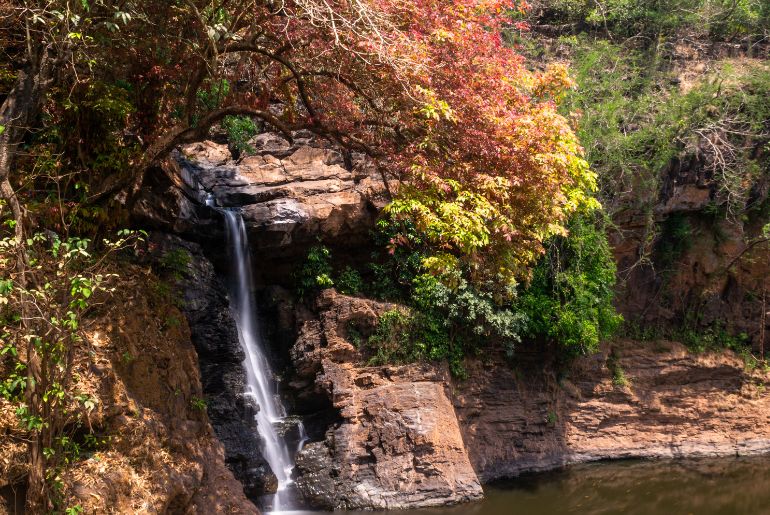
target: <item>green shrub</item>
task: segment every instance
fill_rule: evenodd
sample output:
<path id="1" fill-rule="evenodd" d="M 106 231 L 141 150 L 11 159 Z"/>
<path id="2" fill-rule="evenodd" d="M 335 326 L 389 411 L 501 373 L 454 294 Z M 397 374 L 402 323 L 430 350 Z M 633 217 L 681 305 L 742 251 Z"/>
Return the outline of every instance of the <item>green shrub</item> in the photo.
<path id="1" fill-rule="evenodd" d="M 454 376 L 465 377 L 465 371 L 462 363 L 465 353 L 462 342 L 451 336 L 449 330 L 450 324 L 444 319 L 439 317 L 434 313 L 427 313 L 401 308 L 396 308 L 381 315 L 374 333 L 368 338 L 364 347 L 371 355 L 369 363 L 373 365 L 380 365 L 390 363 L 400 364 L 421 361 L 447 361 Z"/>
<path id="2" fill-rule="evenodd" d="M 371 233 L 373 244 L 379 250 L 373 253 L 368 268 L 372 278 L 367 286 L 366 293 L 377 299 L 404 302 L 409 302 L 414 279 L 423 272 L 422 263 L 426 255 L 426 244 L 420 232 L 410 220 L 397 221 L 389 217 L 384 217 L 378 221 L 377 228 Z"/>
<path id="3" fill-rule="evenodd" d="M 697 353 L 709 351 L 731 350 L 743 356 L 751 351 L 750 337 L 745 333 L 734 334 L 727 329 L 723 324 L 717 323 L 707 327 L 703 328 L 697 326 L 697 321 L 687 321 L 686 319 L 682 327 L 671 332 L 670 337 L 681 342 L 687 346 L 690 351 Z"/>
<path id="4" fill-rule="evenodd" d="M 600 342 L 613 334 L 622 320 L 614 308 L 615 264 L 601 221 L 594 220 L 592 215 L 579 215 L 569 223 L 569 237 L 557 237 L 552 240 L 544 257 L 534 270 L 532 282 L 521 294 L 518 306 L 529 317 L 528 332 L 532 338 L 556 342 L 568 357 L 595 352 Z"/>
<path id="5" fill-rule="evenodd" d="M 259 130 L 253 119 L 247 116 L 226 116 L 221 124 L 227 133 L 229 142 L 236 151 L 240 153 L 245 153 L 254 152 L 254 149 L 248 143 L 251 138 L 258 134 Z"/>
<path id="6" fill-rule="evenodd" d="M 527 317 L 522 313 L 515 311 L 508 305 L 496 303 L 492 293 L 480 290 L 472 286 L 461 276 L 456 279 L 456 288 L 451 288 L 434 276 L 426 274 L 415 277 L 412 301 L 418 311 L 443 322 L 452 333 L 457 335 L 467 348 L 477 348 L 487 343 L 498 343 L 504 347 L 508 356 L 512 357 L 515 346 L 520 340 L 520 335 L 527 322 Z M 450 349 L 444 351 L 433 350 L 433 354 L 451 354 Z"/>
<path id="7" fill-rule="evenodd" d="M 625 374 L 625 372 L 620 363 L 619 357 L 613 349 L 607 359 L 607 366 L 612 376 L 612 381 L 613 385 L 619 388 L 623 388 L 629 386 L 629 381 Z"/>
<path id="8" fill-rule="evenodd" d="M 338 292 L 348 295 L 360 295 L 364 290 L 364 282 L 359 272 L 349 266 L 348 265 L 340 274 L 335 282 Z"/>
<path id="9" fill-rule="evenodd" d="M 189 252 L 182 248 L 175 248 L 165 253 L 159 261 L 159 265 L 162 271 L 169 273 L 177 280 L 181 279 L 188 269 L 191 260 L 191 256 Z"/>
<path id="10" fill-rule="evenodd" d="M 410 307 L 408 314 L 396 312 L 382 318 L 378 332 L 368 342 L 376 363 L 389 361 L 446 360 L 455 375 L 464 376 L 462 362 L 465 356 L 479 353 L 484 349 L 502 349 L 511 359 L 523 334 L 535 339 L 557 342 L 565 355 L 571 356 L 595 351 L 602 339 L 609 337 L 618 326 L 620 319 L 612 305 L 615 281 L 615 267 L 604 230 L 603 220 L 598 214 L 584 213 L 569 222 L 570 235 L 551 239 L 547 255 L 536 266 L 531 284 L 502 292 L 500 284 L 472 283 L 468 279 L 472 271 L 462 266 L 447 269 L 440 275 L 430 273 L 420 265 L 429 255 L 415 227 L 399 233 L 406 234 L 407 241 L 391 247 L 387 258 L 373 265 L 382 275 L 378 282 L 388 285 L 395 294 L 390 298 Z M 390 222 L 380 223 L 381 240 L 392 242 Z"/>
<path id="11" fill-rule="evenodd" d="M 191 407 L 196 410 L 202 412 L 206 410 L 208 403 L 205 399 L 196 396 L 192 396 L 190 402 Z"/>
<path id="12" fill-rule="evenodd" d="M 332 278 L 333 270 L 331 263 L 331 252 L 326 246 L 318 245 L 310 249 L 304 263 L 296 275 L 297 287 L 297 293 L 302 298 L 306 298 L 307 296 L 325 288 L 329 288 L 334 286 L 334 282 Z"/>
<path id="13" fill-rule="evenodd" d="M 197 99 L 201 107 L 207 110 L 213 110 L 219 107 L 223 101 L 231 91 L 231 87 L 229 81 L 225 79 L 215 80 L 208 79 L 205 84 L 197 93 Z"/>
<path id="14" fill-rule="evenodd" d="M 399 309 L 393 309 L 382 314 L 379 319 L 374 334 L 368 338 L 366 345 L 374 354 L 370 359 L 370 364 L 379 365 L 389 363 L 400 363 L 413 361 L 417 358 L 412 339 L 413 327 L 415 323 L 411 314 Z"/>

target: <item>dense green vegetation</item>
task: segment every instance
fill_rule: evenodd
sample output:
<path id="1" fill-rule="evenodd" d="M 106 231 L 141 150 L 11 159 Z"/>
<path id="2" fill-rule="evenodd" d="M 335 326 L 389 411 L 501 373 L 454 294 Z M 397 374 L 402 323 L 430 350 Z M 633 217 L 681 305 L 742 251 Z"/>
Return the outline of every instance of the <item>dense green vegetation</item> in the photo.
<path id="1" fill-rule="evenodd" d="M 547 249 L 546 254 L 536 267 L 531 281 L 521 294 L 520 304 L 529 321 L 529 334 L 533 337 L 555 341 L 568 357 L 598 351 L 599 343 L 613 335 L 622 319 L 617 313 L 613 304 L 616 272 L 614 260 L 607 240 L 604 224 L 593 215 L 583 215 L 573 219 L 569 226 L 569 236 L 555 238 Z"/>
<path id="2" fill-rule="evenodd" d="M 403 363 L 423 360 L 448 361 L 452 373 L 461 377 L 465 374 L 462 362 L 465 357 L 499 349 L 513 360 L 517 344 L 538 342 L 547 347 L 554 343 L 559 357 L 568 358 L 596 351 L 600 342 L 613 334 L 620 321 L 613 305 L 615 269 L 600 212 L 587 212 L 574 216 L 568 225 L 569 235 L 552 237 L 547 243 L 546 253 L 534 269 L 531 279 L 505 292 L 500 292 L 497 283 L 484 288 L 467 280 L 469 269 L 453 268 L 438 276 L 423 265 L 432 252 L 413 225 L 405 226 L 388 218 L 383 219 L 374 238 L 377 251 L 371 257 L 372 261 L 359 271 L 350 267 L 335 271 L 331 251 L 323 246 L 313 247 L 297 274 L 297 291 L 302 296 L 333 286 L 343 293 L 397 302 L 402 306 L 383 315 L 375 332 L 357 342 L 373 363 Z M 408 237 L 399 246 L 386 247 L 396 235 Z"/>
<path id="3" fill-rule="evenodd" d="M 33 455 L 31 466 L 45 461 L 44 476 L 39 479 L 49 485 L 52 511 L 74 513 L 75 507 L 62 506 L 63 472 L 95 449 L 100 438 L 86 421 L 99 402 L 87 389 L 77 372 L 75 348 L 84 341 L 83 329 L 90 310 L 110 297 L 114 290 L 116 263 L 127 249 L 133 249 L 144 240 L 146 233 L 124 230 L 113 240 L 105 240 L 98 246 L 88 239 L 73 237 L 62 240 L 54 233 L 36 233 L 30 237 L 26 247 L 29 264 L 24 282 L 12 277 L 0 279 L 0 323 L 3 327 L 0 349 L 0 362 L 9 371 L 0 380 L 0 398 L 15 406 L 15 414 L 22 429 L 39 443 L 40 454 Z M 7 266 L 10 251 L 15 246 L 12 237 L 0 238 L 0 266 Z M 25 339 L 12 339 L 14 332 L 25 318 L 30 320 Z M 34 382 L 36 396 L 31 395 L 30 382 Z M 32 355 L 40 356 L 33 360 L 28 359 Z"/>
<path id="4" fill-rule="evenodd" d="M 770 24 L 770 6 L 762 0 L 651 0 L 647 1 L 625 0 L 610 0 L 599 2 L 592 0 L 540 0 L 535 2 L 534 12 L 539 13 L 539 22 L 555 26 L 562 32 L 584 32 L 599 33 L 608 38 L 643 38 L 655 40 L 659 38 L 701 38 L 713 41 L 728 41 L 744 39 L 750 43 L 759 41 L 766 35 Z"/>
<path id="5" fill-rule="evenodd" d="M 511 41 L 541 61 L 568 59 L 577 87 L 566 96 L 563 109 L 576 113 L 576 129 L 592 169 L 598 174 L 599 198 L 612 219 L 621 219 L 631 212 L 646 224 L 635 265 L 619 272 L 623 279 L 636 267 L 647 267 L 658 277 L 662 291 L 658 302 L 666 302 L 668 282 L 699 235 L 693 220 L 712 226 L 717 240 L 725 238 L 720 220 L 744 235 L 747 244 L 761 243 L 765 237 L 757 229 L 768 222 L 763 191 L 770 169 L 770 67 L 767 59 L 770 24 L 768 3 L 756 1 L 663 0 L 652 2 L 547 0 L 537 3 L 528 18 L 532 32 L 511 33 Z M 725 323 L 703 325 L 696 304 L 679 314 L 675 326 L 640 327 L 637 320 L 628 320 L 627 331 L 636 337 L 644 333 L 684 340 L 694 349 L 721 347 L 747 351 L 748 336 L 736 334 Z M 710 187 L 710 202 L 699 214 L 675 212 L 662 219 L 655 211 L 672 182 L 666 175 L 684 169 L 701 173 L 699 183 Z"/>

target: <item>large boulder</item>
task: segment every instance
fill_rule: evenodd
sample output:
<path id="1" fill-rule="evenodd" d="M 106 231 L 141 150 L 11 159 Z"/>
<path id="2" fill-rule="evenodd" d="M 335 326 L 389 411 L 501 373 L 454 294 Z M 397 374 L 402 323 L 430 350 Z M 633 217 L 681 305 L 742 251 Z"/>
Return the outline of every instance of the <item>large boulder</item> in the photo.
<path id="1" fill-rule="evenodd" d="M 327 395 L 341 418 L 327 430 L 324 440 L 306 445 L 297 458 L 298 488 L 313 507 L 329 509 L 393 509 L 440 506 L 480 499 L 483 494 L 479 481 L 469 462 L 453 407 L 446 392 L 446 370 L 426 365 L 368 367 L 361 363 L 361 357 L 348 339 L 347 330 L 352 322 L 358 326 L 376 324 L 377 314 L 389 307 L 378 303 L 339 295 L 331 289 L 321 293 L 318 303 L 319 318 L 304 321 L 292 353 L 299 379 L 314 378 L 314 387 Z"/>

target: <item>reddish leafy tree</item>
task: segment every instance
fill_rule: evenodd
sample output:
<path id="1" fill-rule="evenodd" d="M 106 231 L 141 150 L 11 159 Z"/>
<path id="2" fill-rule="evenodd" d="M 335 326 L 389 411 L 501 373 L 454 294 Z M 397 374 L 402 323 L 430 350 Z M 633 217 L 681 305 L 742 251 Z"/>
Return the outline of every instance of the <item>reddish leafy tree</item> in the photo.
<path id="1" fill-rule="evenodd" d="M 292 130 L 307 129 L 332 140 L 346 150 L 365 152 L 377 161 L 385 174 L 405 180 L 389 211 L 393 216 L 413 219 L 439 251 L 425 266 L 440 274 L 465 263 L 475 280 L 512 284 L 541 252 L 541 242 L 550 235 L 564 232 L 565 216 L 582 205 L 590 207 L 594 178 L 582 157 L 582 151 L 567 121 L 557 113 L 558 99 L 571 84 L 564 67 L 553 67 L 543 72 L 533 72 L 513 49 L 504 45 L 501 34 L 508 26 L 512 9 L 526 9 L 524 3 L 496 0 L 440 1 L 298 0 L 247 4 L 233 10 L 189 6 L 191 40 L 176 40 L 170 46 L 186 60 L 153 66 L 167 76 L 158 104 L 164 108 L 141 164 L 142 169 L 180 143 L 203 138 L 210 125 L 231 114 L 247 114 L 258 117 L 290 137 Z M 200 106 L 200 91 L 211 91 L 223 79 L 234 85 L 216 106 Z M 136 174 L 135 190 L 140 186 L 141 174 Z M 185 113 L 175 121 L 167 114 Z"/>

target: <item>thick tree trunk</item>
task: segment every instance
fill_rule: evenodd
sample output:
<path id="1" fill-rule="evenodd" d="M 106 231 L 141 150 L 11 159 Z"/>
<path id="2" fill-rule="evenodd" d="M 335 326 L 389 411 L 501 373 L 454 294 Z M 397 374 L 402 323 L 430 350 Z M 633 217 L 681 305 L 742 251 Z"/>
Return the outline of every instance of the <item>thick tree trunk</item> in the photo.
<path id="1" fill-rule="evenodd" d="M 23 210 L 13 189 L 10 179 L 18 147 L 30 127 L 39 115 L 43 98 L 52 81 L 53 64 L 46 48 L 41 48 L 29 56 L 27 68 L 19 71 L 16 84 L 0 107 L 0 165 L 0 196 L 10 208 L 16 222 L 15 233 L 17 239 L 20 244 L 24 235 Z"/>
<path id="2" fill-rule="evenodd" d="M 54 66 L 47 48 L 38 45 L 28 56 L 27 66 L 18 72 L 16 84 L 0 107 L 0 172 L 0 197 L 10 208 L 15 224 L 15 237 L 17 244 L 16 265 L 20 286 L 27 287 L 27 263 L 24 248 L 25 221 L 23 208 L 13 188 L 11 179 L 18 147 L 22 142 L 26 133 L 39 116 L 43 100 L 52 80 Z M 45 513 L 49 511 L 48 495 L 45 480 L 45 459 L 41 442 L 42 434 L 36 433 L 30 438 L 29 449 L 29 469 L 27 503 L 27 513 Z M 27 387 L 25 393 L 25 401 L 32 416 L 38 415 L 40 372 L 40 360 L 34 345 L 28 341 L 27 366 Z M 27 320 L 27 316 L 22 316 L 22 320 Z"/>

